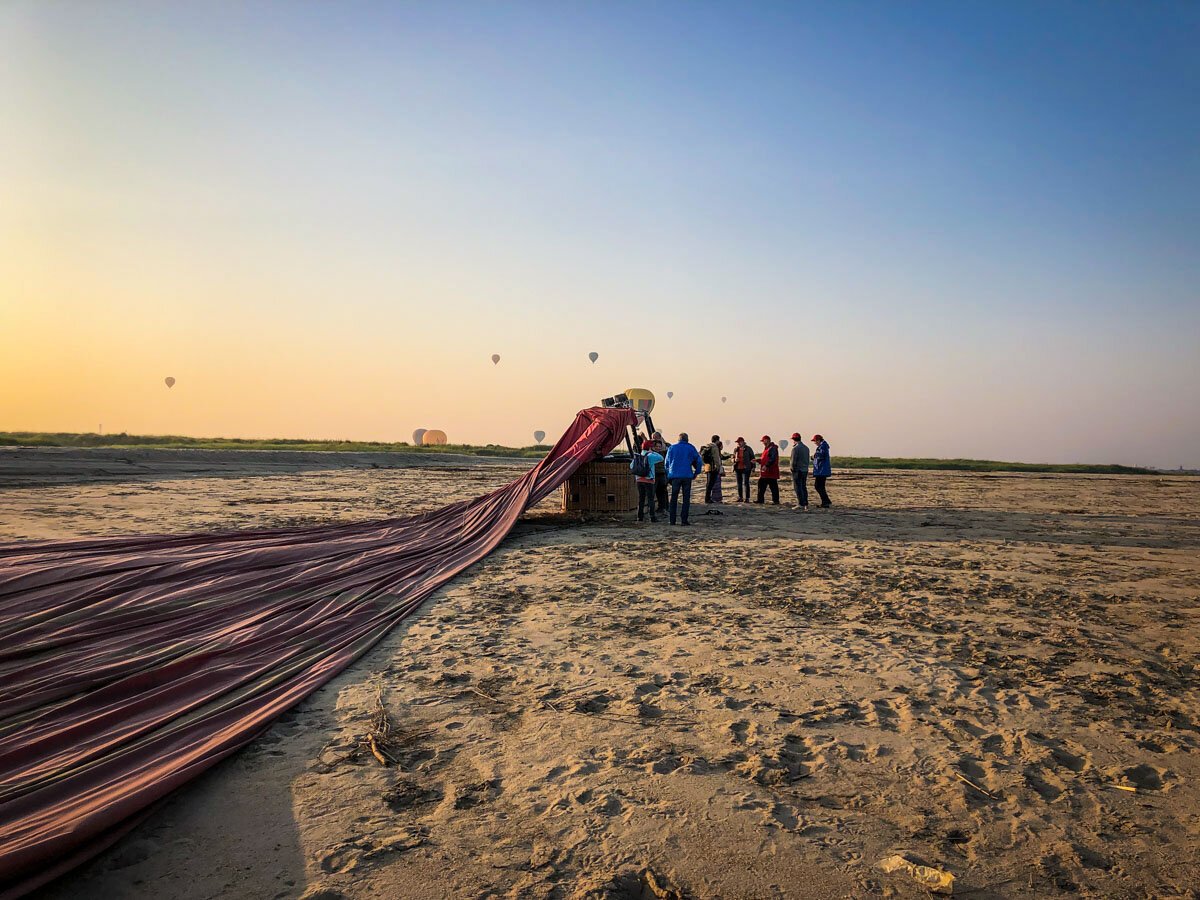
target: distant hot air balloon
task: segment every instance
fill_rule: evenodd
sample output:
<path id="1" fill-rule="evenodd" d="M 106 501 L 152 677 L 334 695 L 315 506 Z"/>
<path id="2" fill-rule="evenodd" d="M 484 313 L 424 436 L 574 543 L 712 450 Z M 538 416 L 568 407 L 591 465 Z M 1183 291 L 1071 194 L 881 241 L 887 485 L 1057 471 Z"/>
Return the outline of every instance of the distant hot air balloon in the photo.
<path id="1" fill-rule="evenodd" d="M 499 354 L 492 354 L 491 359 L 494 364 L 498 364 L 501 358 Z"/>
<path id="2" fill-rule="evenodd" d="M 654 407 L 655 399 L 653 393 L 646 389 L 640 388 L 627 388 L 624 392 L 635 410 L 645 413 L 651 413 Z"/>
<path id="3" fill-rule="evenodd" d="M 781 439 L 779 442 L 779 449 L 782 451 L 787 449 L 788 443 L 788 439 Z"/>
<path id="4" fill-rule="evenodd" d="M 168 376 L 164 380 L 165 384 L 169 389 L 173 387 L 177 380 L 173 377 Z"/>
<path id="5" fill-rule="evenodd" d="M 421 442 L 423 446 L 431 446 L 444 445 L 448 443 L 447 434 L 443 431 L 435 429 L 433 430 L 426 430 L 422 436 Z"/>
<path id="6" fill-rule="evenodd" d="M 598 357 L 598 353 L 594 351 L 588 354 L 588 357 L 593 364 L 597 361 Z"/>
<path id="7" fill-rule="evenodd" d="M 668 391 L 666 395 L 669 399 L 673 398 L 673 391 Z"/>
<path id="8" fill-rule="evenodd" d="M 545 432 L 541 430 L 536 430 L 533 434 L 536 443 L 540 444 L 544 441 L 545 437 Z"/>
<path id="9" fill-rule="evenodd" d="M 422 438 L 428 429 L 418 428 L 412 433 L 413 444 L 416 446 L 422 446 Z"/>
<path id="10" fill-rule="evenodd" d="M 723 396 L 721 398 L 721 402 L 724 403 L 728 402 L 727 401 L 727 397 Z"/>

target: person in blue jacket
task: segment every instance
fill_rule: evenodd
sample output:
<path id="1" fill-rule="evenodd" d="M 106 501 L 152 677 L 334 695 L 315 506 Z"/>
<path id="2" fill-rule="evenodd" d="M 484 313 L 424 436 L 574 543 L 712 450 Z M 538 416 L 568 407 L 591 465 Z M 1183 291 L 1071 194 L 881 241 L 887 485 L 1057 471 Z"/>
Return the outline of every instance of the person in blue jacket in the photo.
<path id="1" fill-rule="evenodd" d="M 689 441 L 688 433 L 680 433 L 678 442 L 671 445 L 667 452 L 665 464 L 667 477 L 670 489 L 669 524 L 676 525 L 678 497 L 681 491 L 683 496 L 680 525 L 689 526 L 690 496 L 693 479 L 702 471 L 703 465 L 698 451 Z"/>
<path id="2" fill-rule="evenodd" d="M 821 499 L 821 508 L 831 508 L 832 504 L 826 491 L 826 478 L 831 475 L 831 464 L 829 444 L 825 440 L 821 434 L 815 434 L 812 439 L 816 446 L 812 457 L 815 488 Z"/>

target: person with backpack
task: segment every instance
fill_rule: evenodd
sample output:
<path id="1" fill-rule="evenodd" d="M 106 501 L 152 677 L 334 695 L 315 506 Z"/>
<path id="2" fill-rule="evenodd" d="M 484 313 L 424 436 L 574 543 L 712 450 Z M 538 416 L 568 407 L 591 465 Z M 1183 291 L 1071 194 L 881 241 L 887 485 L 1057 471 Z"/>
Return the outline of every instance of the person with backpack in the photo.
<path id="1" fill-rule="evenodd" d="M 791 434 L 792 444 L 790 462 L 793 484 L 797 498 L 797 511 L 807 511 L 808 505 L 807 479 L 810 460 L 810 453 L 809 449 L 798 432 Z"/>
<path id="2" fill-rule="evenodd" d="M 710 443 L 704 446 L 700 452 L 703 468 L 706 475 L 705 498 L 705 503 L 710 504 L 714 502 L 713 493 L 718 484 L 721 463 L 720 456 L 720 436 L 714 434 Z"/>
<path id="3" fill-rule="evenodd" d="M 663 457 L 653 450 L 653 441 L 646 440 L 641 443 L 642 452 L 634 454 L 630 467 L 637 483 L 638 495 L 638 521 L 644 521 L 646 508 L 648 508 L 651 522 L 657 522 L 655 488 L 656 479 L 655 470 L 657 465 L 664 462 Z"/>
<path id="4" fill-rule="evenodd" d="M 669 448 L 665 460 L 667 475 L 671 490 L 669 510 L 669 523 L 675 526 L 679 493 L 683 494 L 681 517 L 681 525 L 685 526 L 689 525 L 688 518 L 690 507 L 690 497 L 692 482 L 702 469 L 702 464 L 700 455 L 694 446 L 690 444 L 687 433 L 680 433 L 678 442 Z"/>
<path id="5" fill-rule="evenodd" d="M 655 431 L 651 437 L 654 452 L 660 455 L 663 461 L 657 464 L 655 471 L 655 490 L 657 501 L 657 514 L 663 514 L 667 511 L 668 501 L 668 481 L 666 473 L 665 458 L 670 445 L 665 441 L 661 432 Z"/>
<path id="6" fill-rule="evenodd" d="M 832 504 L 825 489 L 826 480 L 831 474 L 830 446 L 820 434 L 815 434 L 812 439 L 816 446 L 813 456 L 813 471 L 815 488 L 821 499 L 821 508 L 830 508 Z"/>
<path id="7" fill-rule="evenodd" d="M 760 474 L 757 485 L 757 498 L 756 503 L 760 505 L 764 503 L 766 491 L 770 488 L 773 505 L 779 505 L 779 494 L 778 481 L 780 472 L 778 447 L 767 434 L 761 438 L 764 448 L 759 462 L 760 468 Z"/>
<path id="8" fill-rule="evenodd" d="M 733 465 L 737 482 L 738 502 L 751 502 L 751 476 L 755 467 L 755 459 L 753 451 L 746 443 L 744 438 L 739 436 L 736 440 L 733 456 Z"/>

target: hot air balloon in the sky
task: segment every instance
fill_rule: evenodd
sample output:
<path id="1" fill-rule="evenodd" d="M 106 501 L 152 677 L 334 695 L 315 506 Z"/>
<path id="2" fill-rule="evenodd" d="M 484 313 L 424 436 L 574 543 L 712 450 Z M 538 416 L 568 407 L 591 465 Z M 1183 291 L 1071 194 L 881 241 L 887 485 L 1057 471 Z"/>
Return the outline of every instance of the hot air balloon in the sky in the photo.
<path id="1" fill-rule="evenodd" d="M 721 397 L 721 401 L 723 404 L 727 402 L 727 397 L 723 396 Z"/>
<path id="2" fill-rule="evenodd" d="M 536 443 L 540 444 L 544 441 L 545 437 L 545 432 L 541 430 L 536 430 L 533 434 Z"/>
<path id="3" fill-rule="evenodd" d="M 444 445 L 448 443 L 446 432 L 435 429 L 433 430 L 426 430 L 422 436 L 421 442 L 423 446 L 431 446 Z"/>
<path id="4" fill-rule="evenodd" d="M 169 389 L 173 387 L 177 380 L 173 377 L 168 376 L 164 380 L 165 384 Z"/>
<path id="5" fill-rule="evenodd" d="M 668 391 L 666 395 L 669 399 L 673 398 L 673 391 Z"/>
<path id="6" fill-rule="evenodd" d="M 494 353 L 491 357 L 492 364 L 498 364 L 501 358 L 499 354 Z"/>
<path id="7" fill-rule="evenodd" d="M 593 364 L 597 361 L 598 357 L 598 353 L 594 351 L 588 354 L 588 357 Z"/>
<path id="8" fill-rule="evenodd" d="M 651 413 L 654 407 L 655 399 L 653 393 L 646 389 L 640 388 L 627 388 L 624 392 L 635 410 L 645 413 Z"/>
<path id="9" fill-rule="evenodd" d="M 782 451 L 787 449 L 788 443 L 788 439 L 781 439 L 779 442 L 779 449 Z"/>
<path id="10" fill-rule="evenodd" d="M 419 428 L 412 433 L 413 444 L 416 446 L 421 446 L 423 435 L 426 433 L 427 429 Z"/>

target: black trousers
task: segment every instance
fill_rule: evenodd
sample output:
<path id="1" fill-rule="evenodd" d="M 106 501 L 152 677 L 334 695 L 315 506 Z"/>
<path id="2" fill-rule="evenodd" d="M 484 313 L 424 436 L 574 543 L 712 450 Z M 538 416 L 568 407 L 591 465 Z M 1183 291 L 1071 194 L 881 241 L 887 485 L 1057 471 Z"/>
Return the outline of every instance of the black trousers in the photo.
<path id="1" fill-rule="evenodd" d="M 718 475 L 716 471 L 711 471 L 706 474 L 705 501 L 706 504 L 712 503 L 712 493 L 717 483 Z"/>
<path id="2" fill-rule="evenodd" d="M 821 499 L 821 506 L 827 507 L 832 505 L 825 488 L 826 476 L 814 476 L 814 482 L 815 488 Z"/>
<path id="3" fill-rule="evenodd" d="M 692 485 L 692 478 L 676 478 L 670 480 L 671 491 L 669 513 L 670 524 L 674 525 L 676 521 L 678 505 L 678 499 L 681 492 L 683 496 L 681 514 L 681 524 L 687 524 L 690 507 L 690 497 Z"/>
<path id="4" fill-rule="evenodd" d="M 808 507 L 807 471 L 801 471 L 793 474 L 793 481 L 798 503 L 801 507 Z"/>
<path id="5" fill-rule="evenodd" d="M 747 469 L 735 470 L 737 482 L 738 499 L 748 501 L 752 499 L 751 486 L 751 470 Z"/>
<path id="6" fill-rule="evenodd" d="M 779 505 L 779 491 L 777 478 L 765 478 L 761 477 L 758 479 L 757 502 L 763 504 L 765 497 L 765 493 L 769 487 L 772 495 L 772 501 L 774 505 Z"/>
<path id="7" fill-rule="evenodd" d="M 655 492 L 656 484 L 653 482 L 637 482 L 638 494 L 638 520 L 643 522 L 645 515 L 645 511 L 648 510 L 651 520 L 656 522 L 655 505 L 656 501 Z"/>
<path id="8" fill-rule="evenodd" d="M 657 501 L 657 512 L 662 513 L 667 510 L 668 502 L 668 481 L 665 472 L 656 473 L 655 490 Z"/>

